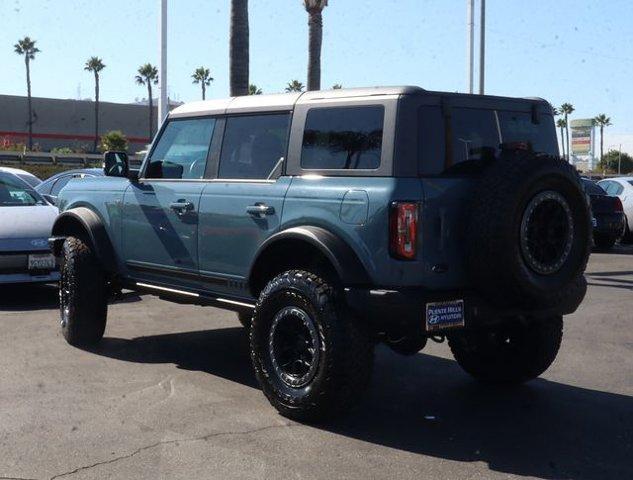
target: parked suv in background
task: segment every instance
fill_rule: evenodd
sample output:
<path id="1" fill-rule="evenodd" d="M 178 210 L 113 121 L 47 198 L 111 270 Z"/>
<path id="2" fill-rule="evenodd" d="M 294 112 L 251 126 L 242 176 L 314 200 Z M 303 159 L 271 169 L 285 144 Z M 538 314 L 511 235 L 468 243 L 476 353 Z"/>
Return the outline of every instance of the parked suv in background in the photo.
<path id="1" fill-rule="evenodd" d="M 575 169 L 559 159 L 551 106 L 546 101 L 430 92 L 413 86 L 243 97 L 182 105 L 169 114 L 139 173 L 130 173 L 124 153 L 107 152 L 104 161 L 107 177 L 70 181 L 57 199 L 61 212 L 50 240 L 62 262 L 61 329 L 68 343 L 81 346 L 97 343 L 105 332 L 108 295 L 123 288 L 152 293 L 165 299 L 235 310 L 249 329 L 251 356 L 256 375 L 268 399 L 283 415 L 300 420 L 318 420 L 343 410 L 359 397 L 370 377 L 374 344 L 379 341 L 406 355 L 422 350 L 428 338 L 447 339 L 458 363 L 473 376 L 489 382 L 520 382 L 539 376 L 556 357 L 562 334 L 562 315 L 575 311 L 586 293 L 584 273 L 590 246 L 591 223 L 588 204 Z"/>

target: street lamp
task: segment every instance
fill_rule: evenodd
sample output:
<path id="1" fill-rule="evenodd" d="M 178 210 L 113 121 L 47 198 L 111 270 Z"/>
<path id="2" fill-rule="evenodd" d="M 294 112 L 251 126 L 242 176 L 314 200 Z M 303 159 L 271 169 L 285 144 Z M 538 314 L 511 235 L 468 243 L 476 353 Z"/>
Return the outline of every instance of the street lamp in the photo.
<path id="1" fill-rule="evenodd" d="M 167 0 L 160 0 L 160 20 L 159 24 L 160 38 L 159 87 L 158 121 L 159 125 L 163 122 L 169 110 L 168 104 L 167 87 Z"/>
<path id="2" fill-rule="evenodd" d="M 617 145 L 615 144 L 614 144 L 608 147 L 610 151 L 612 147 L 618 146 L 618 153 L 619 151 L 618 160 L 618 175 L 621 175 L 621 161 L 622 153 L 621 144 Z"/>

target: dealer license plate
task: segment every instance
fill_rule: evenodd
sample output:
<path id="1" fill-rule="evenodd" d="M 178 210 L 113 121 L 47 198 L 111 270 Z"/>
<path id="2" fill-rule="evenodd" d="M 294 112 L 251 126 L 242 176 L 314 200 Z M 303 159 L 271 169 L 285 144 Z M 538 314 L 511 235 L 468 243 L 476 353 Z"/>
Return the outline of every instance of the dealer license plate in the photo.
<path id="1" fill-rule="evenodd" d="M 28 259 L 28 270 L 53 270 L 55 267 L 55 257 L 51 254 L 29 254 Z"/>
<path id="2" fill-rule="evenodd" d="M 463 327 L 465 318 L 464 309 L 464 299 L 456 300 L 428 303 L 427 302 L 425 315 L 426 321 L 426 331 L 431 332 L 448 328 Z"/>

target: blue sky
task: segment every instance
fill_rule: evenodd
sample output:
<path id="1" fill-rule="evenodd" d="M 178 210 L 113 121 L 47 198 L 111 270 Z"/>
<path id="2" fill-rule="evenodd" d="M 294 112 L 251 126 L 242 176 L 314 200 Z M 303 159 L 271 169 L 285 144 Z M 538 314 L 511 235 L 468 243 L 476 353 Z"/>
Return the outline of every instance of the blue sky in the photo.
<path id="1" fill-rule="evenodd" d="M 486 93 L 515 96 L 542 96 L 557 105 L 567 100 L 576 106 L 575 118 L 590 117 L 603 112 L 611 116 L 614 126 L 609 128 L 604 145 L 623 142 L 623 148 L 633 154 L 633 26 L 633 3 L 629 0 L 487 0 L 487 72 Z M 158 0 L 3 0 L 0 4 L 0 72 L 0 93 L 24 95 L 24 63 L 13 53 L 13 44 L 26 34 L 37 40 L 41 51 L 32 67 L 33 96 L 68 98 L 93 96 L 92 76 L 83 70 L 83 63 L 91 54 L 102 57 L 108 68 L 102 73 L 101 98 L 105 101 L 128 102 L 144 96 L 145 90 L 134 83 L 135 71 L 141 63 L 158 61 Z M 351 86 L 415 84 L 432 90 L 465 91 L 466 0 L 331 0 L 324 14 L 323 85 L 328 87 L 335 83 Z M 228 40 L 229 0 L 170 0 L 169 96 L 182 101 L 199 99 L 199 87 L 191 83 L 190 75 L 197 66 L 209 66 L 215 79 L 209 90 L 208 97 L 228 96 Z M 307 56 L 307 16 L 299 0 L 250 0 L 251 47 L 251 80 L 267 92 L 279 92 L 294 77 L 305 83 Z"/>

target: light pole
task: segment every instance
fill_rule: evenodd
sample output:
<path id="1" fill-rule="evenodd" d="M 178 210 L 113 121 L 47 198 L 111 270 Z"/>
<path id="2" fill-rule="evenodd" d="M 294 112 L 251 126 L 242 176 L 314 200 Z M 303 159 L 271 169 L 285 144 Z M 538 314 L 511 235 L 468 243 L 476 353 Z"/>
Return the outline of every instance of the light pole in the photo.
<path id="1" fill-rule="evenodd" d="M 165 118 L 169 110 L 167 91 L 167 0 L 160 0 L 160 23 L 159 27 L 160 33 L 160 46 L 159 79 L 159 88 L 158 123 L 159 127 Z"/>
<path id="2" fill-rule="evenodd" d="M 612 147 L 614 147 L 618 146 L 618 154 L 619 152 L 618 159 L 618 175 L 621 175 L 621 144 L 611 144 L 613 145 L 609 145 L 608 150 L 611 151 Z"/>
<path id="3" fill-rule="evenodd" d="M 467 42 L 466 46 L 467 54 L 467 88 L 469 95 L 473 93 L 474 81 L 474 0 L 467 0 Z"/>
<path id="4" fill-rule="evenodd" d="M 485 4 L 486 0 L 480 0 L 481 3 L 480 8 L 480 51 L 479 66 L 480 70 L 479 81 L 479 94 L 482 95 L 484 94 L 485 77 Z"/>

